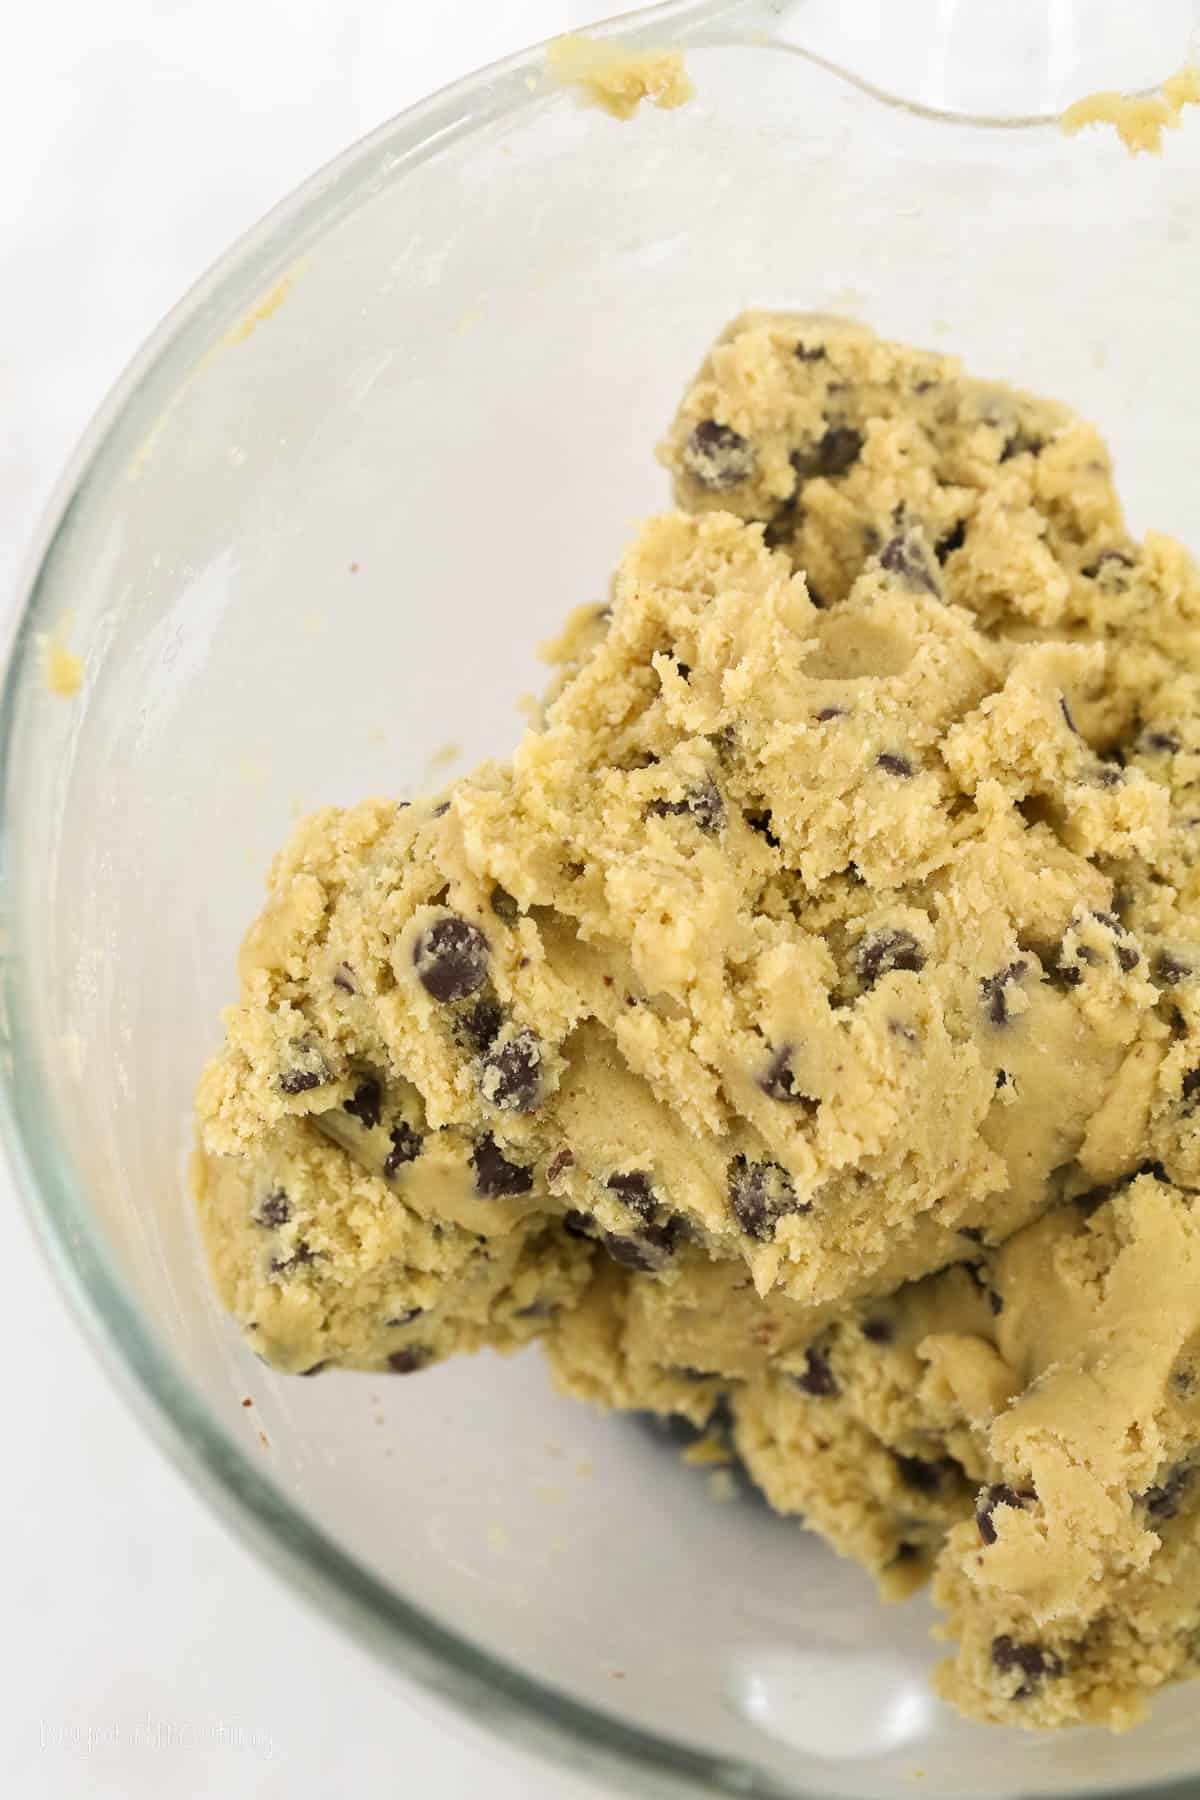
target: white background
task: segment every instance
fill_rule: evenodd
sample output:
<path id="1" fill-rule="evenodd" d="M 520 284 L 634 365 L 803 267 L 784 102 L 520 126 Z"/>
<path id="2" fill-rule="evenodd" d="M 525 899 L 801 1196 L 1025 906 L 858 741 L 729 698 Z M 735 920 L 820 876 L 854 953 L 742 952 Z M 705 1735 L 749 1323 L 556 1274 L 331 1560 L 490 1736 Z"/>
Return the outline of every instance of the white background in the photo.
<path id="1" fill-rule="evenodd" d="M 490 1800 L 586 1800 L 601 1790 L 489 1742 L 465 1739 L 285 1591 L 213 1519 L 142 1436 L 63 1308 L 0 1167 L 0 1285 L 4 1314 L 0 1391 L 6 1451 L 0 1463 L 0 1792 L 26 1800 L 183 1800 L 384 1795 L 425 1800 L 485 1792 Z M 475 67 L 610 9 L 593 0 L 24 0 L 6 17 L 0 68 L 0 602 L 10 608 L 22 550 L 58 471 L 99 400 L 163 312 L 229 243 L 316 166 L 414 100 Z"/>

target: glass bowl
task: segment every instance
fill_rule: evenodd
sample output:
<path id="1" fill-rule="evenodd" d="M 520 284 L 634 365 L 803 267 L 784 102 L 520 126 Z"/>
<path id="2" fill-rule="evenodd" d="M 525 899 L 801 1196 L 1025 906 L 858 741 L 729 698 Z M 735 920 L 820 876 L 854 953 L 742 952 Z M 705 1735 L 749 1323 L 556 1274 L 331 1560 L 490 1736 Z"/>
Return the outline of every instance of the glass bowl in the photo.
<path id="1" fill-rule="evenodd" d="M 193 1082 L 233 988 L 234 953 L 272 851 L 302 808 L 424 788 L 515 741 L 518 698 L 541 680 L 532 650 L 574 604 L 599 597 L 631 523 L 667 499 L 650 451 L 704 346 L 728 317 L 750 304 L 855 313 L 888 335 L 962 352 L 973 368 L 1064 398 L 1097 421 L 1114 447 L 1131 519 L 1200 544 L 1192 418 L 1198 349 L 1200 122 L 1169 136 L 1163 158 L 1129 158 L 1110 131 L 1066 139 L 1051 115 L 1091 87 L 1155 82 L 1183 60 L 1193 6 L 894 3 L 710 4 L 662 6 L 619 26 L 633 40 L 686 45 L 698 100 L 621 125 L 544 84 L 533 51 L 434 97 L 330 165 L 235 248 L 170 317 L 110 398 L 59 491 L 14 637 L 4 709 L 5 1125 L 20 1181 L 61 1279 L 161 1441 L 248 1538 L 392 1664 L 469 1714 L 644 1792 L 890 1797 L 988 1797 L 1146 1789 L 1200 1772 L 1193 1687 L 1162 1696 L 1151 1725 L 1117 1740 L 1086 1730 L 1045 1738 L 968 1726 L 931 1698 L 928 1605 L 880 1609 L 864 1576 L 750 1499 L 720 1507 L 659 1434 L 555 1398 L 537 1355 L 443 1367 L 412 1381 L 276 1378 L 251 1358 L 212 1299 L 183 1182 Z M 66 619 L 86 680 L 70 701 L 45 691 L 35 640 Z"/>

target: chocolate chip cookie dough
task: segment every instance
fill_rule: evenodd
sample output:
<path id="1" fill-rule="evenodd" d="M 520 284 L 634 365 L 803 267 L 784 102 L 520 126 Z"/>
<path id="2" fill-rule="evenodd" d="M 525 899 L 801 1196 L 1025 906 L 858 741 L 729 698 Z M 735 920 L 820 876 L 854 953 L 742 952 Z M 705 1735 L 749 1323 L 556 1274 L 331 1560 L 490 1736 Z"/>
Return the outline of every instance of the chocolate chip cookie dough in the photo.
<path id="1" fill-rule="evenodd" d="M 794 1302 L 757 1302 L 732 1264 L 689 1259 L 675 1283 L 603 1270 L 547 1343 L 559 1384 L 603 1406 L 647 1408 L 727 1432 L 745 1467 L 776 1510 L 796 1515 L 875 1575 L 884 1597 L 901 1598 L 930 1575 L 959 1651 L 939 1672 L 940 1691 L 971 1716 L 1045 1727 L 1085 1720 L 1125 1726 L 1140 1717 L 1146 1695 L 1165 1681 L 1197 1673 L 1200 1638 L 1200 1209 L 1157 1163 L 1131 1181 L 1079 1192 L 995 1249 L 968 1241 L 965 1260 L 893 1295 L 843 1309 L 814 1337 Z"/>
<path id="2" fill-rule="evenodd" d="M 885 343 L 861 326 L 817 316 L 746 314 L 713 346 L 662 447 L 679 509 L 645 525 L 619 567 L 609 603 L 572 614 L 543 716 L 505 765 L 484 765 L 433 802 L 376 801 L 306 820 L 274 864 L 267 906 L 241 951 L 241 995 L 198 1091 L 197 1193 L 216 1282 L 259 1352 L 287 1370 L 333 1364 L 408 1372 L 457 1351 L 544 1339 L 559 1381 L 600 1404 L 724 1419 L 754 1480 L 899 1593 L 931 1571 L 960 1649 L 943 1691 L 976 1717 L 1039 1725 L 1134 1717 L 1140 1693 L 1193 1667 L 1200 1601 L 1187 1532 L 1200 1306 L 1192 1194 L 1200 1185 L 1200 917 L 1200 580 L 1179 544 L 1126 532 L 1101 439 L 1061 406 L 965 377 L 955 360 Z"/>

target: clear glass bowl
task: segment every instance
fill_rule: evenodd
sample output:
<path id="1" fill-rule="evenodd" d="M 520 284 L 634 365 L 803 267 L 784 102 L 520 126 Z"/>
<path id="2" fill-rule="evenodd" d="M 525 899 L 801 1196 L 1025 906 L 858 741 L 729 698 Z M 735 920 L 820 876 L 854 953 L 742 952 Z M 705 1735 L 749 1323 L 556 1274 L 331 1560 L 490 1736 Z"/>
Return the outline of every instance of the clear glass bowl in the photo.
<path id="1" fill-rule="evenodd" d="M 534 53 L 434 97 L 323 171 L 234 250 L 166 322 L 105 407 L 60 491 L 16 634 L 4 700 L 5 1115 L 19 1176 L 62 1279 L 159 1437 L 244 1533 L 388 1660 L 471 1714 L 647 1791 L 886 1796 L 982 1796 L 1144 1789 L 1200 1771 L 1195 1687 L 1163 1696 L 1150 1726 L 1117 1741 L 1086 1730 L 1047 1739 L 968 1726 L 930 1699 L 927 1604 L 880 1610 L 863 1576 L 751 1501 L 722 1507 L 652 1432 L 554 1398 L 537 1357 L 445 1367 L 413 1381 L 277 1379 L 252 1360 L 212 1301 L 182 1180 L 192 1090 L 270 854 L 302 807 L 429 786 L 431 754 L 454 739 L 462 765 L 513 743 L 517 698 L 540 682 L 532 648 L 574 604 L 599 595 L 631 522 L 667 497 L 650 451 L 705 343 L 747 304 L 855 312 L 888 334 L 962 352 L 973 366 L 1065 398 L 1096 419 L 1113 443 L 1132 521 L 1200 542 L 1195 450 L 1200 122 L 1170 137 L 1163 159 L 1129 159 L 1109 132 L 1067 141 L 1045 115 L 1093 86 L 1155 81 L 1182 60 L 1194 8 L 894 3 L 666 5 L 622 27 L 630 36 L 687 44 L 699 100 L 622 126 L 541 85 Z M 87 682 L 69 703 L 44 691 L 33 640 L 68 614 Z"/>

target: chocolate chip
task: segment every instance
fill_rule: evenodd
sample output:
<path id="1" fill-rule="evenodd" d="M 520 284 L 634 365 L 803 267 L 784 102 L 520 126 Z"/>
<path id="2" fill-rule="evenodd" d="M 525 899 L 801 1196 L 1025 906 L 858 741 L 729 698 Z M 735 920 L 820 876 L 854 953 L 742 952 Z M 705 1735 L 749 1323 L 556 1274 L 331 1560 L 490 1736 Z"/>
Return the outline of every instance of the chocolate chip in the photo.
<path id="1" fill-rule="evenodd" d="M 1104 789 L 1111 789 L 1121 785 L 1124 779 L 1123 770 L 1109 762 L 1101 762 L 1084 772 L 1084 778 L 1089 784 Z"/>
<path id="2" fill-rule="evenodd" d="M 490 1049 L 502 1027 L 504 1015 L 499 1003 L 493 999 L 485 998 L 478 1001 L 461 1019 L 462 1030 L 477 1052 L 482 1054 Z"/>
<path id="3" fill-rule="evenodd" d="M 991 1648 L 991 1661 L 997 1670 L 1005 1673 L 1018 1670 L 1026 1679 L 1016 1691 L 1014 1698 L 1027 1698 L 1032 1694 L 1036 1681 L 1043 1677 L 1056 1677 L 1062 1673 L 1062 1661 L 1056 1654 L 1036 1644 L 1020 1642 L 1005 1634 L 994 1638 Z"/>
<path id="4" fill-rule="evenodd" d="M 297 1372 L 301 1377 L 310 1378 L 317 1375 L 329 1368 L 330 1364 L 327 1359 L 317 1362 L 305 1369 Z"/>
<path id="5" fill-rule="evenodd" d="M 658 1272 L 673 1253 L 676 1228 L 673 1220 L 669 1220 L 663 1225 L 649 1225 L 634 1238 L 608 1232 L 601 1232 L 601 1241 L 610 1256 L 623 1266 L 638 1272 Z"/>
<path id="6" fill-rule="evenodd" d="M 757 458 L 749 441 L 731 428 L 709 418 L 698 423 L 688 438 L 682 454 L 684 465 L 701 486 L 714 492 L 741 484 L 753 474 Z"/>
<path id="7" fill-rule="evenodd" d="M 356 977 L 350 966 L 343 962 L 336 966 L 332 979 L 333 985 L 346 993 L 353 995 L 358 992 Z"/>
<path id="8" fill-rule="evenodd" d="M 786 1043 L 776 1053 L 759 1082 L 760 1089 L 770 1098 L 786 1103 L 814 1106 L 816 1102 L 797 1088 L 790 1062 L 793 1047 Z"/>
<path id="9" fill-rule="evenodd" d="M 411 1323 L 417 1318 L 423 1315 L 425 1308 L 414 1306 L 406 1309 L 400 1313 L 387 1318 L 384 1322 L 385 1326 L 392 1328 L 398 1328 L 406 1326 Z"/>
<path id="10" fill-rule="evenodd" d="M 475 925 L 456 915 L 449 915 L 438 920 L 422 932 L 414 944 L 413 963 L 421 983 L 433 998 L 442 1003 L 461 1000 L 481 986 L 487 977 L 489 952 L 488 940 Z"/>
<path id="11" fill-rule="evenodd" d="M 984 979 L 980 983 L 981 993 L 987 1004 L 988 1016 L 992 1023 L 998 1026 L 1006 1025 L 1010 1019 L 1006 991 L 1007 987 L 1020 981 L 1028 971 L 1028 963 L 1018 959 L 995 975 Z"/>
<path id="12" fill-rule="evenodd" d="M 1192 968 L 1170 952 L 1163 950 L 1158 953 L 1153 962 L 1151 972 L 1155 981 L 1168 985 L 1176 985 L 1190 978 L 1193 973 Z"/>
<path id="13" fill-rule="evenodd" d="M 489 1051 L 483 1060 L 479 1084 L 481 1094 L 488 1103 L 501 1110 L 525 1113 L 535 1110 L 541 1097 L 542 1046 L 538 1035 L 529 1028 L 522 1028 L 504 1044 Z"/>
<path id="14" fill-rule="evenodd" d="M 835 705 L 821 709 L 816 715 L 816 722 L 821 723 L 829 722 L 834 719 L 846 716 L 846 709 Z"/>
<path id="15" fill-rule="evenodd" d="M 904 756 L 894 753 L 886 752 L 879 755 L 876 760 L 876 766 L 892 776 L 903 778 L 910 778 L 914 772 L 911 764 Z"/>
<path id="16" fill-rule="evenodd" d="M 1036 1491 L 1031 1487 L 1015 1490 L 1006 1483 L 996 1483 L 985 1487 L 979 1492 L 975 1516 L 980 1536 L 985 1545 L 995 1544 L 998 1534 L 992 1518 L 997 1505 L 1020 1509 L 1027 1503 L 1036 1500 Z"/>
<path id="17" fill-rule="evenodd" d="M 930 1461 L 917 1457 L 893 1452 L 893 1458 L 902 1481 L 913 1490 L 932 1497 L 940 1493 L 943 1479 L 952 1465 L 947 1460 Z"/>
<path id="18" fill-rule="evenodd" d="M 530 1192 L 533 1186 L 533 1169 L 514 1164 L 504 1156 L 490 1133 L 484 1133 L 475 1143 L 470 1157 L 475 1174 L 475 1191 L 484 1197 L 514 1197 Z"/>
<path id="19" fill-rule="evenodd" d="M 702 831 L 712 835 L 723 829 L 726 821 L 725 805 L 720 792 L 709 777 L 701 785 L 689 791 L 678 801 L 659 799 L 652 800 L 647 807 L 647 816 L 690 816 Z"/>
<path id="20" fill-rule="evenodd" d="M 747 825 L 760 836 L 773 848 L 779 848 L 780 840 L 773 832 L 771 822 L 772 816 L 769 810 L 761 812 L 746 812 L 744 816 Z"/>
<path id="21" fill-rule="evenodd" d="M 298 1239 L 289 1256 L 272 1258 L 269 1264 L 270 1273 L 285 1273 L 302 1266 L 310 1264 L 315 1260 L 314 1254 L 304 1239 Z"/>
<path id="22" fill-rule="evenodd" d="M 323 1086 L 330 1078 L 328 1068 L 322 1067 L 297 1068 L 286 1071 L 279 1076 L 278 1086 L 285 1095 L 293 1096 Z"/>
<path id="23" fill-rule="evenodd" d="M 383 1166 L 384 1179 L 392 1180 L 402 1167 L 415 1160 L 421 1151 L 424 1136 L 403 1121 L 390 1131 L 390 1150 Z"/>
<path id="24" fill-rule="evenodd" d="M 795 351 L 796 357 L 803 362 L 814 362 L 825 359 L 827 355 L 826 349 L 822 344 L 811 347 L 806 346 L 803 342 L 798 342 Z"/>
<path id="25" fill-rule="evenodd" d="M 262 1200 L 253 1216 L 255 1222 L 263 1227 L 277 1228 L 288 1222 L 291 1217 L 291 1204 L 284 1190 L 277 1190 Z"/>
<path id="26" fill-rule="evenodd" d="M 836 1397 L 840 1389 L 831 1367 L 827 1353 L 819 1347 L 811 1346 L 805 1350 L 806 1367 L 803 1372 L 792 1377 L 796 1386 L 812 1397 Z"/>
<path id="27" fill-rule="evenodd" d="M 988 1287 L 988 1299 L 990 1308 L 994 1316 L 999 1316 L 1004 1309 L 1003 1297 L 995 1289 Z"/>
<path id="28" fill-rule="evenodd" d="M 1180 1501 L 1196 1476 L 1196 1469 L 1194 1465 L 1179 1463 L 1169 1470 L 1162 1482 L 1146 1490 L 1140 1497 L 1151 1519 L 1164 1522 L 1175 1517 L 1178 1513 Z"/>
<path id="29" fill-rule="evenodd" d="M 926 960 L 924 953 L 911 933 L 901 928 L 883 928 L 864 937 L 859 943 L 856 953 L 856 967 L 859 979 L 863 986 L 869 989 L 884 975 L 893 971 L 919 972 L 924 968 Z"/>
<path id="30" fill-rule="evenodd" d="M 546 1176 L 548 1184 L 552 1187 L 574 1164 L 574 1157 L 570 1149 L 563 1147 L 558 1150 L 547 1167 Z"/>
<path id="31" fill-rule="evenodd" d="M 558 1311 L 558 1307 L 553 1303 L 545 1299 L 541 1299 L 524 1306 L 514 1309 L 513 1317 L 527 1319 L 549 1318 Z"/>
<path id="32" fill-rule="evenodd" d="M 372 1130 L 379 1124 L 381 1115 L 382 1091 L 380 1082 L 371 1076 L 359 1083 L 350 1099 L 344 1102 L 343 1111 L 357 1118 L 365 1129 Z"/>
<path id="33" fill-rule="evenodd" d="M 403 1349 L 388 1354 L 387 1363 L 390 1371 L 399 1374 L 410 1374 L 424 1368 L 430 1360 L 430 1351 L 417 1345 Z"/>
<path id="34" fill-rule="evenodd" d="M 731 1209 L 741 1229 L 749 1236 L 761 1241 L 768 1241 L 774 1237 L 776 1222 L 783 1213 L 810 1210 L 808 1206 L 798 1206 L 793 1185 L 786 1171 L 779 1164 L 768 1161 L 752 1161 L 740 1154 L 730 1160 L 728 1168 L 728 1190 Z"/>
<path id="35" fill-rule="evenodd" d="M 862 1321 L 861 1330 L 862 1334 L 868 1341 L 878 1345 L 885 1345 L 891 1343 L 894 1339 L 894 1329 L 889 1321 L 879 1318 L 873 1318 Z"/>
<path id="36" fill-rule="evenodd" d="M 676 659 L 676 670 L 679 678 L 685 682 L 689 682 L 692 671 L 691 665 L 679 659 Z"/>
<path id="37" fill-rule="evenodd" d="M 1200 1093 L 1200 1068 L 1196 1068 L 1184 1074 L 1181 1089 L 1181 1098 L 1184 1105 L 1190 1109 Z"/>
<path id="38" fill-rule="evenodd" d="M 1131 972 L 1139 963 L 1141 956 L 1140 948 L 1133 942 L 1119 942 L 1114 947 L 1114 954 L 1120 968 L 1125 972 Z M 1092 916 L 1102 925 L 1120 939 L 1128 938 L 1129 934 L 1121 920 L 1114 912 L 1092 909 Z M 1085 960 L 1094 963 L 1098 960 L 1097 955 L 1086 946 L 1079 946 L 1076 954 Z"/>
<path id="39" fill-rule="evenodd" d="M 1074 719 L 1065 695 L 1059 694 L 1059 706 L 1066 725 L 1073 734 L 1080 735 L 1078 727 Z"/>
<path id="40" fill-rule="evenodd" d="M 1138 740 L 1137 747 L 1140 751 L 1162 754 L 1175 754 L 1181 749 L 1181 742 L 1175 734 L 1164 731 L 1148 731 Z"/>
<path id="41" fill-rule="evenodd" d="M 593 1222 L 587 1214 L 572 1209 L 567 1211 L 563 1216 L 562 1222 L 563 1228 L 567 1235 L 578 1238 L 589 1238 L 593 1236 Z"/>
<path id="42" fill-rule="evenodd" d="M 517 922 L 519 915 L 519 905 L 515 898 L 497 883 L 493 888 L 489 897 L 489 902 L 492 912 L 507 925 L 512 926 Z"/>
<path id="43" fill-rule="evenodd" d="M 811 452 L 793 451 L 789 459 L 800 482 L 817 476 L 834 480 L 845 474 L 858 460 L 864 441 L 862 435 L 850 426 L 830 426 Z"/>
<path id="44" fill-rule="evenodd" d="M 939 593 L 938 582 L 929 567 L 919 544 L 911 537 L 902 533 L 893 536 L 884 546 L 880 554 L 880 563 L 882 568 L 896 575 L 911 588 L 935 594 Z"/>
<path id="45" fill-rule="evenodd" d="M 973 1226 L 957 1227 L 958 1235 L 978 1244 L 982 1244 L 984 1240 L 984 1233 L 981 1228 Z"/>
<path id="46" fill-rule="evenodd" d="M 935 546 L 935 555 L 939 564 L 944 564 L 950 555 L 962 547 L 966 537 L 966 521 L 960 519 L 951 529 L 938 540 Z"/>
<path id="47" fill-rule="evenodd" d="M 656 1202 L 650 1176 L 645 1173 L 634 1171 L 614 1173 L 607 1178 L 605 1185 L 626 1207 L 648 1222 L 653 1218 Z"/>
<path id="48" fill-rule="evenodd" d="M 1044 441 L 1019 429 L 1004 442 L 998 459 L 1002 463 L 1020 454 L 1038 455 L 1044 447 Z"/>
<path id="49" fill-rule="evenodd" d="M 1090 579 L 1096 578 L 1106 566 L 1117 568 L 1131 568 L 1135 565 L 1133 558 L 1123 551 L 1114 548 L 1110 548 L 1100 552 L 1094 562 L 1083 568 L 1082 572 L 1084 576 Z"/>

